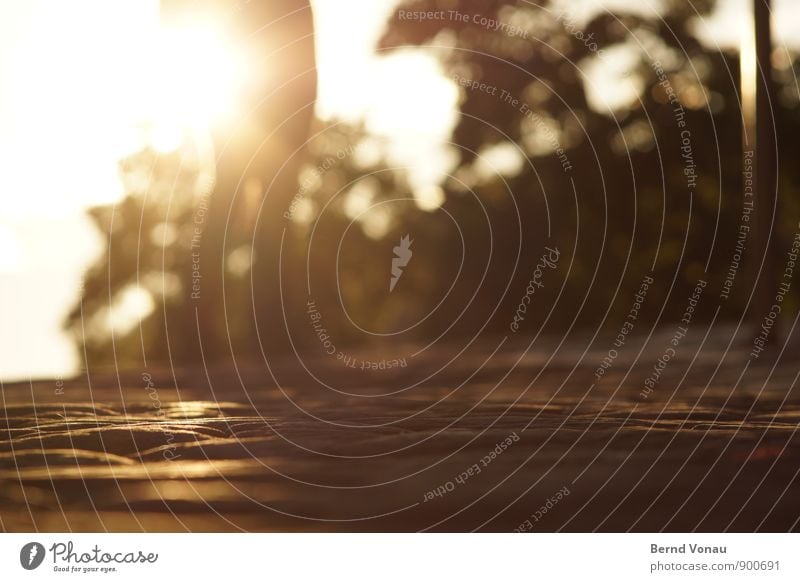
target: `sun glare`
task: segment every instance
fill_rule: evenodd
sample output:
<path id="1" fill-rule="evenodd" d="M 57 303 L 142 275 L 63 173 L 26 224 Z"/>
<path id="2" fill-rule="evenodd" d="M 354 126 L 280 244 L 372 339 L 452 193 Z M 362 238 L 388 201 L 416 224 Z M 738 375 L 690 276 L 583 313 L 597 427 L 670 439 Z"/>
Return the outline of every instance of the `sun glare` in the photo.
<path id="1" fill-rule="evenodd" d="M 245 76 L 244 58 L 233 42 L 212 23 L 203 21 L 194 23 L 162 28 L 153 54 L 154 74 L 148 124 L 152 124 L 151 145 L 163 153 L 177 148 L 184 133 L 207 130 L 228 120 L 237 113 L 238 100 Z"/>

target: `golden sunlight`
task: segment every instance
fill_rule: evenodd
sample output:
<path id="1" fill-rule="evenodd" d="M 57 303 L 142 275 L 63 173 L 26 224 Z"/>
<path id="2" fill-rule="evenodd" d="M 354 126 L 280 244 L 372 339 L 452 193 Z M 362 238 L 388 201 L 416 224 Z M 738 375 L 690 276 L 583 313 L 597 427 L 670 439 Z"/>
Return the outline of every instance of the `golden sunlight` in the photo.
<path id="1" fill-rule="evenodd" d="M 148 116 L 153 128 L 151 132 L 151 146 L 162 152 L 174 151 L 180 144 L 184 133 L 202 132 L 216 125 L 224 123 L 237 113 L 237 100 L 245 79 L 246 64 L 244 55 L 222 29 L 210 20 L 199 20 L 174 26 L 165 26 L 161 28 L 152 61 L 154 73 Z"/>

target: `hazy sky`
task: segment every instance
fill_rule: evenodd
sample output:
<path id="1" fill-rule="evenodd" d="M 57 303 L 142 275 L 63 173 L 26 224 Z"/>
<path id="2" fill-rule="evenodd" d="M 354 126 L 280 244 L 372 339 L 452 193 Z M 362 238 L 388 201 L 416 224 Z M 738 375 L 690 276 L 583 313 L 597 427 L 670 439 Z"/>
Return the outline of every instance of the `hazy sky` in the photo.
<path id="1" fill-rule="evenodd" d="M 102 240 L 82 213 L 87 206 L 117 200 L 122 193 L 117 174 L 117 159 L 137 149 L 152 133 L 142 133 L 142 124 L 150 123 L 163 139 L 169 121 L 179 114 L 154 97 L 154 83 L 170 81 L 156 74 L 163 55 L 158 29 L 158 0 L 0 0 L 0 177 L 0 377 L 63 375 L 76 371 L 79 357 L 59 326 L 77 296 L 81 274 L 101 250 Z M 364 117 L 372 130 L 395 137 L 399 152 L 409 164 L 420 162 L 419 182 L 433 181 L 447 162 L 436 142 L 445 138 L 454 121 L 455 86 L 441 76 L 433 58 L 416 53 L 378 59 L 370 51 L 395 0 L 319 0 L 315 1 L 320 75 L 319 112 L 324 116 Z M 735 44 L 746 0 L 722 0 L 721 16 L 708 25 L 713 39 Z M 776 2 L 778 36 L 797 42 L 800 2 L 787 0 Z M 596 4 L 596 0 L 571 0 L 570 11 Z M 643 5 L 625 0 L 605 0 L 614 5 Z"/>
<path id="2" fill-rule="evenodd" d="M 154 122 L 162 143 L 170 122 L 186 108 L 170 108 L 153 96 L 167 92 L 160 85 L 171 80 L 157 73 L 165 59 L 160 50 L 158 0 L 0 0 L 0 151 L 0 204 L 0 378 L 70 374 L 79 366 L 78 354 L 59 327 L 76 298 L 82 274 L 101 250 L 103 241 L 83 213 L 87 206 L 115 201 L 123 194 L 117 173 L 117 160 L 138 148 L 149 135 L 140 126 Z M 319 51 L 320 85 L 319 111 L 324 116 L 367 117 L 374 130 L 412 135 L 418 131 L 431 138 L 444 137 L 442 120 L 448 118 L 456 93 L 440 76 L 432 58 L 390 59 L 378 67 L 370 51 L 395 0 L 322 0 L 315 5 Z M 422 96 L 419 91 L 398 92 L 396 83 L 405 79 L 407 87 L 429 85 L 431 93 Z M 397 116 L 414 108 L 429 115 L 408 116 L 398 128 Z M 205 95 L 216 87 L 188 85 L 185 90 Z M 419 146 L 413 154 L 420 157 L 432 156 Z M 230 63 L 220 63 L 220 73 Z"/>

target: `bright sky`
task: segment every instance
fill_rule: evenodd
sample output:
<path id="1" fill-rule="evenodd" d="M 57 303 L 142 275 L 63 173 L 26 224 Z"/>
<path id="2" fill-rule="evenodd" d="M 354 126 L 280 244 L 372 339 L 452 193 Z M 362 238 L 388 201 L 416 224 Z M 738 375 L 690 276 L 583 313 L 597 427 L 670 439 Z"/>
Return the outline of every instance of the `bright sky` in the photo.
<path id="1" fill-rule="evenodd" d="M 148 142 L 168 148 L 181 127 L 197 130 L 209 114 L 223 113 L 229 97 L 218 90 L 234 83 L 225 77 L 237 68 L 236 57 L 214 49 L 216 40 L 205 31 L 159 32 L 158 0 L 0 0 L 0 174 L 0 355 L 0 379 L 73 374 L 79 364 L 78 354 L 60 327 L 64 317 L 78 295 L 81 275 L 101 251 L 103 241 L 83 213 L 88 206 L 116 201 L 122 194 L 116 161 Z M 371 129 L 417 144 L 407 150 L 406 163 L 435 160 L 442 153 L 436 143 L 448 135 L 457 91 L 443 78 L 431 57 L 375 59 L 371 51 L 396 0 L 319 0 L 315 5 L 319 54 L 320 93 L 319 112 L 324 117 L 339 115 L 349 119 L 366 118 Z M 186 51 L 202 53 L 202 71 L 184 70 L 178 78 L 169 62 L 180 61 Z M 428 164 L 430 178 L 420 172 L 420 179 L 434 180 L 442 165 Z M 404 79 L 407 87 L 428 86 L 427 93 L 397 90 Z M 206 101 L 197 102 L 196 95 L 207 95 Z"/>
<path id="2" fill-rule="evenodd" d="M 122 193 L 117 173 L 117 160 L 149 141 L 168 147 L 180 125 L 198 128 L 211 113 L 222 114 L 231 97 L 218 89 L 235 83 L 197 84 L 164 71 L 171 58 L 181 59 L 175 47 L 187 45 L 201 51 L 215 43 L 208 35 L 159 34 L 158 0 L 0 0 L 0 204 L 0 378 L 67 375 L 78 369 L 78 354 L 60 329 L 63 318 L 76 298 L 81 275 L 101 250 L 102 240 L 82 214 L 87 206 L 115 201 Z M 455 87 L 442 76 L 433 58 L 417 53 L 378 58 L 371 53 L 383 22 L 397 0 L 315 0 L 320 81 L 319 114 L 366 119 L 369 129 L 394 137 L 398 160 L 417 167 L 417 186 L 434 183 L 449 161 L 438 143 L 446 138 L 454 122 Z M 724 0 L 724 16 L 714 22 L 714 37 L 735 42 L 744 0 Z M 206 78 L 223 78 L 237 67 L 236 56 L 211 50 L 204 60 L 204 71 L 216 70 L 218 75 L 195 74 L 197 83 Z M 777 1 L 779 32 L 786 33 L 800 18 L 800 2 Z M 188 109 L 179 89 L 208 96 L 208 100 Z M 597 0 L 575 0 L 569 7 L 591 4 Z M 171 102 L 158 96 L 171 92 L 178 96 Z M 160 86 L 173 91 L 153 91 Z"/>

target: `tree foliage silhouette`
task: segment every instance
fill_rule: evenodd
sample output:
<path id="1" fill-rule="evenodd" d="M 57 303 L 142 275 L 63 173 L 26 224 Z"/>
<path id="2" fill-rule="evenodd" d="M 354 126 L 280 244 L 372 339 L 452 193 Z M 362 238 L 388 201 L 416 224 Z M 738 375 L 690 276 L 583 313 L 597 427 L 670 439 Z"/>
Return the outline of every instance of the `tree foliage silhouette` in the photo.
<path id="1" fill-rule="evenodd" d="M 596 11 L 587 17 L 564 12 L 556 4 L 487 0 L 422 0 L 401 4 L 388 22 L 378 48 L 380 55 L 410 47 L 434 53 L 460 91 L 459 118 L 452 140 L 459 162 L 443 183 L 445 210 L 462 233 L 443 229 L 435 214 L 415 206 L 406 174 L 351 153 L 375 141 L 361 130 L 336 122 L 318 128 L 306 163 L 285 171 L 271 190 L 275 195 L 258 215 L 242 192 L 246 162 L 257 149 L 236 152 L 223 166 L 212 194 L 208 187 L 208 171 L 191 148 L 169 156 L 144 151 L 123 165 L 130 193 L 120 205 L 92 210 L 92 217 L 108 238 L 108 250 L 87 276 L 82 304 L 71 313 L 68 324 L 91 358 L 109 362 L 111 335 L 105 320 L 109 307 L 133 284 L 147 289 L 156 307 L 140 324 L 115 338 L 116 356 L 137 359 L 141 350 L 182 363 L 239 352 L 255 356 L 272 339 L 308 325 L 304 310 L 309 276 L 318 292 L 313 298 L 341 343 L 365 341 L 342 310 L 343 301 L 354 319 L 371 329 L 395 329 L 425 313 L 432 313 L 412 334 L 416 338 L 452 337 L 488 331 L 505 333 L 545 248 L 558 248 L 561 262 L 520 325 L 520 330 L 563 330 L 572 325 L 593 326 L 624 316 L 645 274 L 656 280 L 640 318 L 661 321 L 680 318 L 691 289 L 702 276 L 717 293 L 731 265 L 742 209 L 742 160 L 738 54 L 710 49 L 698 39 L 698 17 L 708 15 L 714 2 L 665 1 L 658 14 Z M 786 62 L 775 72 L 781 101 L 775 107 L 782 161 L 796 157 L 800 124 L 795 55 L 784 55 Z M 199 202 L 208 194 L 214 227 L 204 233 L 203 265 L 225 270 L 203 282 L 206 304 L 192 303 L 192 235 Z M 393 201 L 387 227 L 378 238 L 353 224 L 346 202 L 354 188 L 369 188 L 372 202 Z M 329 169 L 314 176 L 301 219 L 284 220 L 305 174 L 346 148 L 350 152 Z M 389 290 L 392 248 L 412 232 L 415 269 L 407 268 L 395 290 Z M 796 196 L 782 195 L 779 227 L 784 239 L 795 229 L 798 213 Z M 742 274 L 721 315 L 735 318 L 747 302 L 749 290 Z M 260 157 L 260 194 L 275 172 L 275 161 L 290 154 L 281 150 Z M 797 192 L 800 175 L 797 165 L 780 163 L 781 193 Z M 610 79 L 621 101 L 608 105 L 594 85 Z M 443 11 L 447 17 L 420 21 L 405 17 L 403 11 Z M 278 288 L 278 249 L 283 244 L 282 290 Z M 573 309 L 544 309 L 555 297 Z M 300 135 L 309 119 L 300 119 L 288 134 Z M 309 333 L 290 334 L 301 348 Z M 282 100 L 283 113 L 294 107 Z"/>

